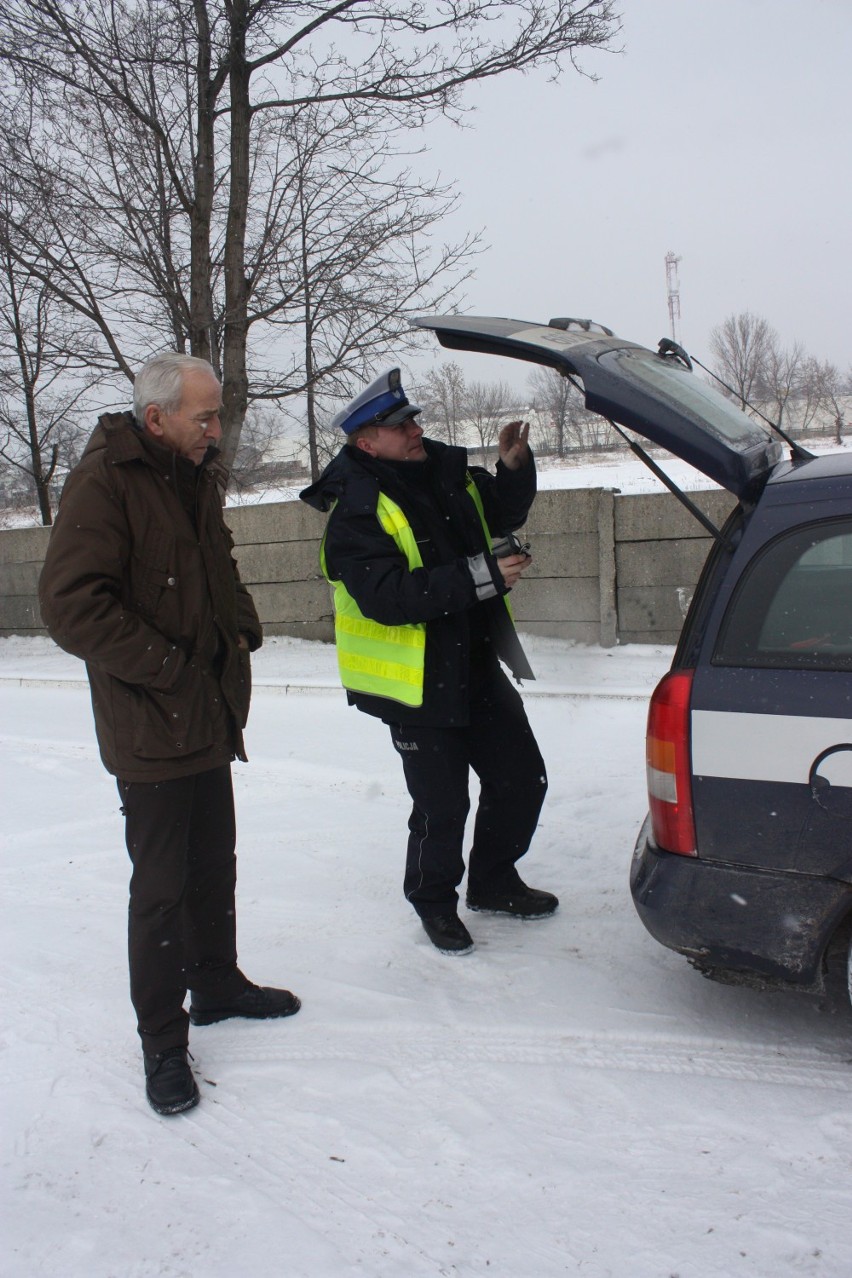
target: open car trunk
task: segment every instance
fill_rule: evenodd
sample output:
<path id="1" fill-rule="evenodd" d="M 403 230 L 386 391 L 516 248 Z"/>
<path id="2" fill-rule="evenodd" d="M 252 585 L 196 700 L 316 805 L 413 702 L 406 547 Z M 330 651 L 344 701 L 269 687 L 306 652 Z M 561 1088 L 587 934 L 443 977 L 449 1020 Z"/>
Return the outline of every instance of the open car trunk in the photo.
<path id="1" fill-rule="evenodd" d="M 428 316 L 415 319 L 415 326 L 434 331 L 442 347 L 493 354 L 545 365 L 581 380 L 587 408 L 677 455 L 742 500 L 751 500 L 759 493 L 782 454 L 782 443 L 691 371 L 687 356 L 673 343 L 662 340 L 658 353 L 615 336 L 608 330 L 587 321 L 553 320 L 546 324 L 494 317 Z"/>

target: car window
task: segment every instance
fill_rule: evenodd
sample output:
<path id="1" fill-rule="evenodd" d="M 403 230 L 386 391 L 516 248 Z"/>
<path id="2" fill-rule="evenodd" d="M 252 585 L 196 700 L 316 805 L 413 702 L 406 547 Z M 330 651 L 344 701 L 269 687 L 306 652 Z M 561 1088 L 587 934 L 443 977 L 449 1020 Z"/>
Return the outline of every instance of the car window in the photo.
<path id="1" fill-rule="evenodd" d="M 833 520 L 800 528 L 775 540 L 755 558 L 739 582 L 724 621 L 713 659 L 714 664 L 848 670 L 852 667 L 852 520 Z"/>
<path id="2" fill-rule="evenodd" d="M 766 446 L 768 437 L 767 429 L 747 416 L 730 400 L 725 397 L 711 385 L 672 361 L 661 359 L 658 355 L 642 350 L 620 350 L 603 356 L 600 362 L 603 366 L 617 365 L 622 375 L 639 381 L 659 399 L 675 408 L 686 418 L 699 423 L 702 429 L 737 451 L 745 451 L 758 445 Z M 770 443 L 772 457 L 776 459 L 781 455 L 782 445 Z"/>

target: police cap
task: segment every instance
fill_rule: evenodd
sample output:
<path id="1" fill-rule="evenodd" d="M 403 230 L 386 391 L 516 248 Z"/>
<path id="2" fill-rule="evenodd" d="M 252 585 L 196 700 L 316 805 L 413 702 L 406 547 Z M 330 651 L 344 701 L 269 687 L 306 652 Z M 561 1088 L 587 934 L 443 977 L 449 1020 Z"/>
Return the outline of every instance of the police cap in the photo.
<path id="1" fill-rule="evenodd" d="M 341 429 L 347 436 L 365 425 L 392 426 L 398 424 L 421 412 L 421 408 L 409 402 L 401 385 L 400 370 L 396 368 L 381 375 L 332 418 L 332 427 Z"/>

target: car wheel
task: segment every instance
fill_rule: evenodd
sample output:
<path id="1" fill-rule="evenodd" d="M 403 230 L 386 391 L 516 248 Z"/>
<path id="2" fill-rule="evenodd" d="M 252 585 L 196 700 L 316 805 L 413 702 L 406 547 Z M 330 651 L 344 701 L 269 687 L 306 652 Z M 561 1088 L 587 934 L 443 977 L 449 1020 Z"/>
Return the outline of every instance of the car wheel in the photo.
<path id="1" fill-rule="evenodd" d="M 847 960 L 847 984 L 850 1003 L 852 1005 L 852 937 L 850 937 L 849 950 Z"/>

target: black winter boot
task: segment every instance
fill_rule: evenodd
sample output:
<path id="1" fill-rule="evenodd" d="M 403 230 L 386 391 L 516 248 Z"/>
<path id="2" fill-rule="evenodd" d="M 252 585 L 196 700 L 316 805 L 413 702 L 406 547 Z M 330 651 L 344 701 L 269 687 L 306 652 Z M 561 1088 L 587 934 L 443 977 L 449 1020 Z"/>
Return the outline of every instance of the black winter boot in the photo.
<path id="1" fill-rule="evenodd" d="M 146 1094 L 151 1107 L 160 1115 L 172 1115 L 184 1112 L 198 1104 L 200 1097 L 188 1060 L 188 1049 L 178 1045 L 155 1055 L 144 1054 L 144 1067 L 146 1079 Z"/>
<path id="2" fill-rule="evenodd" d="M 463 922 L 455 914 L 421 917 L 422 926 L 433 945 L 444 954 L 461 955 L 471 952 L 474 947 L 474 942 Z"/>
<path id="3" fill-rule="evenodd" d="M 466 903 L 471 911 L 502 914 L 525 919 L 545 918 L 551 915 L 557 910 L 559 903 L 558 898 L 551 893 L 529 887 L 519 879 L 510 885 L 496 888 L 472 891 L 468 889 Z"/>
<path id="4" fill-rule="evenodd" d="M 286 990 L 248 984 L 246 988 L 237 995 L 223 1000 L 219 996 L 192 991 L 189 1013 L 191 1023 L 196 1026 L 203 1026 L 234 1017 L 254 1019 L 269 1019 L 289 1016 L 297 1013 L 301 1005 L 297 996 Z"/>

